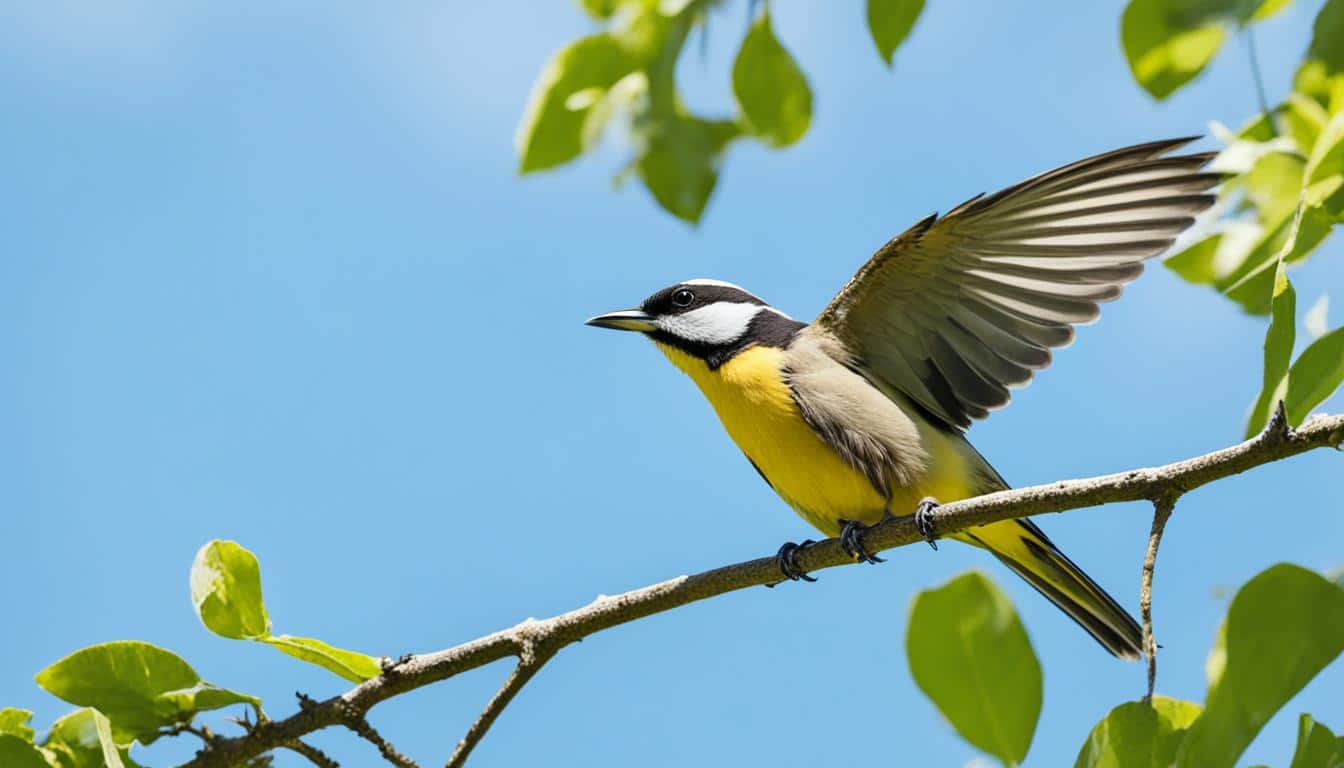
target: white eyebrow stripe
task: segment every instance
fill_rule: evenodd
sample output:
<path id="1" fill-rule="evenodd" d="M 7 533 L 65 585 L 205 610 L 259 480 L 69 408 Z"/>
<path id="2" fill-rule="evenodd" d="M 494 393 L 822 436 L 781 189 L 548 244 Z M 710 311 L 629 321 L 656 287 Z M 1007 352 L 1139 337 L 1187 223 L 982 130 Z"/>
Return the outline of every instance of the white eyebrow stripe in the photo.
<path id="1" fill-rule="evenodd" d="M 716 287 L 736 291 L 764 305 L 766 304 L 760 297 L 740 286 L 726 281 L 709 278 L 697 278 L 685 281 L 681 285 L 693 286 Z"/>
<path id="2" fill-rule="evenodd" d="M 716 302 L 684 313 L 659 317 L 656 322 L 663 331 L 684 340 L 714 345 L 731 343 L 745 336 L 752 320 L 758 313 L 770 309 L 758 304 L 730 302 Z"/>
<path id="3" fill-rule="evenodd" d="M 684 281 L 683 285 L 692 285 L 713 286 L 727 288 L 731 288 L 743 291 L 745 293 L 749 293 L 737 285 L 725 281 L 708 278 L 697 278 L 690 280 Z"/>

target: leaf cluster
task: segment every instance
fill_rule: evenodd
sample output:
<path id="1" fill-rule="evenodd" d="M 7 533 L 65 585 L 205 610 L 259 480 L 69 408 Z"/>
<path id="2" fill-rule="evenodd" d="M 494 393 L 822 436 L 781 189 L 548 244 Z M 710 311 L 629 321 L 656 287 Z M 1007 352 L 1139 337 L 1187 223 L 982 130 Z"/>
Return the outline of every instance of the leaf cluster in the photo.
<path id="1" fill-rule="evenodd" d="M 244 704 L 253 716 L 237 721 L 245 725 L 266 720 L 260 698 L 205 682 L 187 661 L 167 649 L 142 641 L 114 641 L 79 649 L 39 672 L 35 679 L 40 688 L 80 708 L 55 721 L 41 740 L 30 724 L 32 711 L 9 708 L 0 710 L 0 765 L 4 768 L 135 768 L 129 752 L 133 744 L 150 745 L 163 736 L 192 733 L 208 742 L 215 737 L 208 728 L 196 724 L 198 714 Z M 272 634 L 270 619 L 263 600 L 258 561 L 252 553 L 234 542 L 215 540 L 199 550 L 190 573 L 191 597 L 199 617 L 207 628 L 223 637 L 261 642 L 291 656 L 328 670 L 349 681 L 361 682 L 381 674 L 379 659 L 332 646 L 316 639 Z"/>
<path id="2" fill-rule="evenodd" d="M 603 30 L 573 42 L 551 56 L 536 80 L 515 136 L 520 172 L 526 174 L 563 165 L 592 150 L 613 122 L 621 124 L 633 158 L 616 179 L 636 175 L 663 209 L 688 222 L 698 222 L 714 190 L 725 153 L 733 142 L 747 138 L 778 149 L 801 141 L 811 123 L 814 94 L 800 66 L 775 33 L 769 3 L 750 3 L 751 19 L 733 63 L 730 80 L 739 113 L 717 118 L 693 114 L 682 101 L 677 83 L 677 65 L 692 31 L 706 29 L 715 3 L 708 0 L 584 0 L 580 3 Z M 923 0 L 868 0 L 867 21 L 880 56 L 890 66 L 897 48 L 907 38 L 923 8 Z"/>
<path id="3" fill-rule="evenodd" d="M 1118 705 L 1092 729 L 1079 752 L 1074 768 L 1230 768 L 1271 717 L 1344 650 L 1344 587 L 1314 572 L 1282 563 L 1261 572 L 1236 593 L 1206 664 L 1208 687 L 1204 704 L 1162 697 Z M 1021 765 L 1029 751 L 1041 708 L 1042 670 L 1026 632 L 1007 597 L 983 574 L 969 571 L 942 586 L 917 594 L 911 610 L 907 640 L 908 663 L 916 683 L 966 741 L 1007 766 Z M 1344 763 L 1344 741 L 1304 713 L 1292 768 L 1335 768 Z"/>
<path id="4" fill-rule="evenodd" d="M 1214 288 L 1251 314 L 1271 316 L 1264 344 L 1264 371 L 1260 389 L 1244 431 L 1248 437 L 1262 429 L 1279 400 L 1285 403 L 1290 423 L 1298 424 L 1344 382 L 1344 327 L 1325 332 L 1321 316 L 1317 337 L 1292 360 L 1297 337 L 1296 293 L 1286 272 L 1316 252 L 1344 220 L 1344 54 L 1344 0 L 1327 0 L 1316 17 L 1312 37 L 1294 78 L 1291 91 L 1279 105 L 1252 118 L 1236 132 L 1220 129 L 1226 146 L 1212 166 L 1228 176 L 1220 191 L 1219 215 L 1195 241 L 1166 260 L 1166 265 L 1189 282 Z M 1244 30 L 1287 7 L 1289 0 L 1130 0 L 1122 18 L 1122 40 L 1134 77 L 1155 98 L 1164 99 L 1201 73 L 1217 53 L 1228 30 Z"/>

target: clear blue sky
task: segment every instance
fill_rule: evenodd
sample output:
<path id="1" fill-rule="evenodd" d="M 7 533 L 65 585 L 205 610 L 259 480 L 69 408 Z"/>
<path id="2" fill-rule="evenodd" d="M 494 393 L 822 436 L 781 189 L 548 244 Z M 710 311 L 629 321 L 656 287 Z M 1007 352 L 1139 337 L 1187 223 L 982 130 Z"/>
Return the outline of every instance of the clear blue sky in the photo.
<path id="1" fill-rule="evenodd" d="M 654 581 L 764 554 L 811 533 L 755 476 L 692 386 L 642 340 L 583 327 L 582 321 L 684 277 L 713 276 L 742 283 L 795 316 L 811 317 L 877 245 L 921 216 L 1083 155 L 1142 140 L 1205 131 L 1209 118 L 1237 123 L 1256 109 L 1244 50 L 1236 41 L 1200 82 L 1157 106 L 1132 83 L 1117 44 L 1121 3 L 1049 2 L 1028 13 L 1007 3 L 933 0 L 889 73 L 867 40 L 861 4 L 777 3 L 776 26 L 818 93 L 812 132 L 788 152 L 737 146 L 701 227 L 693 230 L 657 210 L 637 184 L 614 193 L 608 180 L 624 159 L 619 143 L 561 173 L 518 179 L 511 138 L 531 82 L 550 52 L 590 27 L 572 3 L 210 4 L 56 0 L 0 5 L 0 616 L 0 704 L 33 708 L 43 725 L 68 708 L 33 685 L 33 673 L 70 650 L 109 639 L 146 639 L 185 655 L 209 681 L 262 695 L 274 716 L 293 712 L 292 690 L 330 696 L 346 683 L 266 648 L 211 636 L 192 614 L 186 576 L 196 548 L 213 537 L 236 539 L 258 553 L 275 628 L 382 655 L 431 650 Z M 479 750 L 474 765 L 966 765 L 974 756 L 912 685 L 902 643 L 910 595 L 972 566 L 987 569 L 1015 600 L 1045 668 L 1045 705 L 1029 765 L 1068 765 L 1092 724 L 1111 706 L 1142 693 L 1143 669 L 1112 660 L 1066 618 L 979 551 L 900 549 L 882 566 L 830 570 L 814 585 L 748 590 L 604 633 L 565 651 L 527 689 Z M 1258 384 L 1262 322 L 1155 266 L 1010 407 L 973 429 L 971 438 L 1012 483 L 1029 484 L 1175 460 L 1235 441 Z M 1344 561 L 1340 456 L 1322 451 L 1201 490 L 1181 502 L 1164 543 L 1156 599 L 1163 693 L 1202 701 L 1203 662 L 1232 588 L 1279 560 L 1323 570 Z M 508 669 L 499 664 L 375 709 L 374 724 L 427 765 L 441 761 Z M 1149 511 L 1137 503 L 1040 520 L 1053 537 L 1123 602 L 1134 607 Z M 1293 701 L 1248 753 L 1248 762 L 1287 763 L 1298 711 L 1344 729 L 1344 665 L 1336 664 Z M 707 55 L 684 58 L 690 101 L 701 110 L 727 109 L 729 56 L 746 23 L 742 2 L 715 17 Z M 1300 2 L 1257 30 L 1269 91 L 1282 96 L 1319 2 Z M 1303 308 L 1331 289 L 1344 321 L 1344 243 L 1334 242 L 1295 276 Z M 376 762 L 370 746 L 333 731 L 314 740 L 358 765 Z M 139 754 L 160 765 L 190 754 L 182 742 Z"/>

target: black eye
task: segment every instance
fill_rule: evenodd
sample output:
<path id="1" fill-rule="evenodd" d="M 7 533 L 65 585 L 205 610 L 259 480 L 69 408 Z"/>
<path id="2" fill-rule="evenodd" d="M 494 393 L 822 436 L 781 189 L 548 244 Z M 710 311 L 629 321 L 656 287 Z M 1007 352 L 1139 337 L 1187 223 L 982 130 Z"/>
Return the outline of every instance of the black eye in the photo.
<path id="1" fill-rule="evenodd" d="M 683 288 L 676 291 L 672 294 L 672 301 L 675 306 L 682 307 L 689 307 L 693 302 L 695 297 L 691 291 Z"/>

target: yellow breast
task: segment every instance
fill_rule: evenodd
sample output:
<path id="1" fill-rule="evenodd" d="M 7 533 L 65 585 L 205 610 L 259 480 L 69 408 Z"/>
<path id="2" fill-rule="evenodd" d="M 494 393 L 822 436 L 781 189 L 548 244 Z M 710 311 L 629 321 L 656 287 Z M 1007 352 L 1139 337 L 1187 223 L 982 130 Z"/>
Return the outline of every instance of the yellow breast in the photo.
<path id="1" fill-rule="evenodd" d="M 705 362 L 670 346 L 658 345 L 668 358 L 694 380 L 716 411 L 730 437 L 764 475 L 778 494 L 809 522 L 828 535 L 837 535 L 841 518 L 870 524 L 882 519 L 886 502 L 862 473 L 854 469 L 821 440 L 801 416 L 781 372 L 785 352 L 778 348 L 759 346 L 745 350 L 714 371 Z"/>

